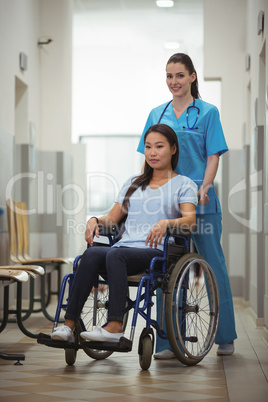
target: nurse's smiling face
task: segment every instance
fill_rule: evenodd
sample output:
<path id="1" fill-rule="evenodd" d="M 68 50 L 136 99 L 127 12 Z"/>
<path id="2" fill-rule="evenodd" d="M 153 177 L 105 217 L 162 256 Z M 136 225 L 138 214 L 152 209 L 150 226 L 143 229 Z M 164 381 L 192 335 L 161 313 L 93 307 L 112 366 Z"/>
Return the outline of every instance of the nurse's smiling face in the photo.
<path id="1" fill-rule="evenodd" d="M 192 82 L 197 78 L 195 73 L 190 74 L 183 63 L 169 63 L 166 68 L 166 82 L 169 89 L 173 96 L 174 97 L 178 97 L 189 96 L 191 93 L 191 86 Z"/>

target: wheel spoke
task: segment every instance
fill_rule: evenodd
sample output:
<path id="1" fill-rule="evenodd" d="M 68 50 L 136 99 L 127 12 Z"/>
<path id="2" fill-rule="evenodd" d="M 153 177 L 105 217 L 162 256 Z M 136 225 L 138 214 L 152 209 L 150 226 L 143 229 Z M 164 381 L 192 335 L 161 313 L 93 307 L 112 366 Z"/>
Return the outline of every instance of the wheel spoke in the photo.
<path id="1" fill-rule="evenodd" d="M 175 266 L 170 278 L 169 289 L 166 305 L 166 319 L 168 336 L 174 353 L 185 364 L 191 365 L 195 364 L 203 358 L 211 348 L 213 344 L 216 332 L 218 321 L 218 292 L 214 275 L 209 265 L 198 254 L 188 254 L 180 259 Z M 197 284 L 194 274 L 195 265 L 198 261 L 202 269 L 202 277 Z"/>

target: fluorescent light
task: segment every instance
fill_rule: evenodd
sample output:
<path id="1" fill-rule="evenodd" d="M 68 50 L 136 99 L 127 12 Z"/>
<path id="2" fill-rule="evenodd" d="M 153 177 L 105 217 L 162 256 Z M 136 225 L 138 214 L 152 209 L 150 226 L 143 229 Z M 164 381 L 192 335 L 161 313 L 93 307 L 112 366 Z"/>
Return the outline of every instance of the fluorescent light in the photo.
<path id="1" fill-rule="evenodd" d="M 174 50 L 180 48 L 180 46 L 181 46 L 179 42 L 175 41 L 169 41 L 164 43 L 164 47 L 169 50 Z"/>
<path id="2" fill-rule="evenodd" d="M 157 0 L 156 3 L 157 6 L 160 7 L 164 7 L 168 8 L 169 7 L 173 7 L 174 5 L 174 1 L 172 0 Z"/>

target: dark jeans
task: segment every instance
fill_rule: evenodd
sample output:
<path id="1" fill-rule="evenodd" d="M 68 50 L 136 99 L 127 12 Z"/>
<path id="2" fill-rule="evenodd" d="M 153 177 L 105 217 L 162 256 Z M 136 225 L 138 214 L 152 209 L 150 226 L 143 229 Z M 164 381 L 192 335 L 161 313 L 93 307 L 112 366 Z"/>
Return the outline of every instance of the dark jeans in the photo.
<path id="1" fill-rule="evenodd" d="M 80 264 L 76 272 L 71 292 L 65 317 L 76 321 L 79 319 L 81 312 L 98 274 L 107 276 L 109 288 L 109 302 L 108 321 L 116 320 L 117 321 L 123 321 L 124 311 L 127 299 L 128 285 L 127 276 L 135 275 L 143 272 L 148 268 L 153 257 L 163 255 L 162 251 L 156 249 L 127 247 L 89 247 L 84 253 L 81 259 Z"/>

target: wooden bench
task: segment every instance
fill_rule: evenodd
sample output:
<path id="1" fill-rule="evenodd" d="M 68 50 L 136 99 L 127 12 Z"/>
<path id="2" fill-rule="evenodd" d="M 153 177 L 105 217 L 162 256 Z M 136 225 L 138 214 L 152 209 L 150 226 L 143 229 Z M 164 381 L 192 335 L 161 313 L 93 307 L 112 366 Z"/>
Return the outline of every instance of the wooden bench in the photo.
<path id="1" fill-rule="evenodd" d="M 43 267 L 45 271 L 45 275 L 41 277 L 40 290 L 40 297 L 35 297 L 33 281 L 30 281 L 30 289 L 29 314 L 42 311 L 42 312 L 46 318 L 53 322 L 54 318 L 49 315 L 47 311 L 47 307 L 50 301 L 50 297 L 52 293 L 51 288 L 51 273 L 56 270 L 58 277 L 57 290 L 56 294 L 59 294 L 61 282 L 61 268 L 63 264 L 73 264 L 73 258 L 56 257 L 38 258 L 34 258 L 29 255 L 29 231 L 27 207 L 26 203 L 11 201 L 9 198 L 6 203 L 7 207 L 7 211 L 9 235 L 9 258 L 14 263 L 31 266 L 37 264 Z M 34 309 L 35 303 L 40 303 L 41 307 L 40 309 Z M 47 280 L 48 284 L 46 287 L 46 281 Z"/>
<path id="2" fill-rule="evenodd" d="M 0 266 L 0 288 L 4 288 L 3 313 L 3 318 L 0 327 L 0 333 L 4 330 L 8 322 L 8 317 L 11 312 L 16 314 L 17 321 L 19 326 L 22 331 L 27 334 L 30 333 L 26 329 L 22 323 L 22 318 L 21 299 L 22 295 L 21 288 L 22 284 L 28 281 L 30 277 L 35 278 L 39 275 L 44 275 L 44 270 L 41 266 L 27 265 L 14 265 L 10 266 L 8 265 L 6 266 Z M 16 310 L 9 310 L 9 286 L 14 283 L 17 283 L 17 306 Z M 16 360 L 15 365 L 20 365 L 22 360 L 25 360 L 25 354 L 9 354 L 0 352 L 0 358 L 7 360 Z"/>

